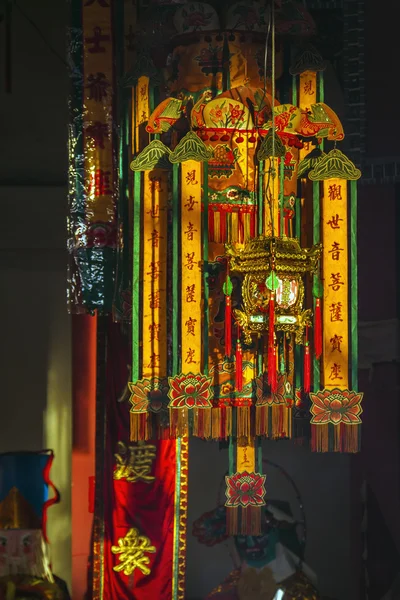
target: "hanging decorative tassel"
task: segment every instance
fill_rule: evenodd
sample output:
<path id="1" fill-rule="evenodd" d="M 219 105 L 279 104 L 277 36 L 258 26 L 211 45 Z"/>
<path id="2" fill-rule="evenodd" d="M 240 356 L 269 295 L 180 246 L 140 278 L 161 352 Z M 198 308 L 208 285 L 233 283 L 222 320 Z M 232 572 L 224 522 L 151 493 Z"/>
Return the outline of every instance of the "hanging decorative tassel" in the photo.
<path id="1" fill-rule="evenodd" d="M 272 392 L 276 392 L 276 359 L 275 336 L 274 326 L 275 324 L 275 292 L 272 290 L 270 294 L 269 305 L 269 324 L 268 347 L 268 382 L 271 387 Z"/>
<path id="2" fill-rule="evenodd" d="M 214 440 L 225 440 L 229 438 L 232 434 L 232 406 L 229 405 L 227 400 L 222 399 L 218 401 L 218 406 L 212 408 L 212 412 L 211 416 L 212 420 L 211 431 L 211 438 Z"/>
<path id="3" fill-rule="evenodd" d="M 261 529 L 262 515 L 265 509 L 265 494 L 266 496 L 265 484 L 266 476 L 252 471 L 244 471 L 235 473 L 225 478 L 227 486 L 226 493 L 227 500 L 225 504 L 227 511 L 227 531 L 228 535 L 260 536 L 262 532 Z M 245 485 L 248 492 L 247 498 L 239 492 Z M 257 497 L 257 503 L 252 499 Z"/>
<path id="4" fill-rule="evenodd" d="M 145 441 L 151 439 L 152 435 L 152 421 L 151 414 L 148 412 L 136 413 L 138 412 L 130 412 L 130 441 L 136 442 L 139 441 Z"/>
<path id="5" fill-rule="evenodd" d="M 252 436 L 251 425 L 251 408 L 252 404 L 250 399 L 235 399 L 236 413 L 236 433 L 237 439 L 244 439 L 248 440 Z"/>
<path id="6" fill-rule="evenodd" d="M 231 280 L 229 276 L 229 266 L 228 268 L 227 275 L 223 287 L 223 291 L 225 295 L 225 356 L 230 358 L 232 353 L 232 324 L 231 301 L 231 297 L 233 286 Z"/>
<path id="7" fill-rule="evenodd" d="M 314 323 L 314 353 L 316 358 L 318 359 L 321 357 L 323 348 L 322 329 L 322 322 L 321 299 L 323 296 L 323 286 L 319 275 L 315 275 L 313 281 L 312 294 L 315 300 Z"/>
<path id="8" fill-rule="evenodd" d="M 279 285 L 278 277 L 273 269 L 266 280 L 266 287 L 270 290 L 269 307 L 269 319 L 268 348 L 268 383 L 271 387 L 271 392 L 275 394 L 277 387 L 277 372 L 276 374 L 277 367 L 276 363 L 277 361 L 277 357 L 275 345 L 275 292 Z"/>
<path id="9" fill-rule="evenodd" d="M 314 349 L 315 357 L 318 359 L 322 356 L 322 325 L 321 304 L 320 299 L 316 298 L 315 304 L 314 327 Z"/>
<path id="10" fill-rule="evenodd" d="M 175 439 L 189 436 L 189 417 L 187 408 L 181 408 L 177 409 L 175 408 L 169 409 L 170 419 L 170 438 Z"/>
<path id="11" fill-rule="evenodd" d="M 235 370 L 235 383 L 236 391 L 241 391 L 243 388 L 243 360 L 242 349 L 240 339 L 240 328 L 238 325 L 237 332 L 236 357 L 235 356 L 236 361 Z"/>
<path id="12" fill-rule="evenodd" d="M 227 508 L 227 533 L 231 536 L 239 535 L 246 536 L 258 536 L 262 535 L 261 520 L 262 512 L 263 508 L 251 506 L 249 507 L 231 507 Z"/>
<path id="13" fill-rule="evenodd" d="M 210 440 L 212 436 L 212 413 L 210 408 L 193 408 L 193 435 L 202 439 Z"/>
<path id="14" fill-rule="evenodd" d="M 232 351 L 232 327 L 231 304 L 231 297 L 226 295 L 225 300 L 225 356 L 230 358 Z"/>
<path id="15" fill-rule="evenodd" d="M 308 327 L 306 330 L 306 340 L 304 348 L 304 363 L 303 384 L 303 388 L 305 393 L 309 393 L 311 389 L 311 360 L 309 344 L 308 339 Z"/>
<path id="16" fill-rule="evenodd" d="M 263 405 L 257 405 L 257 403 L 255 408 L 256 412 L 255 432 L 257 436 L 268 436 L 269 432 L 269 421 L 270 423 L 269 414 L 269 407 L 267 404 Z"/>
<path id="17" fill-rule="evenodd" d="M 275 331 L 275 293 L 273 289 L 270 294 L 269 305 L 269 329 L 268 346 L 271 347 L 274 345 Z"/>
<path id="18" fill-rule="evenodd" d="M 273 346 L 268 348 L 268 384 L 270 385 L 272 394 L 275 394 L 277 390 L 277 356 L 275 343 Z"/>

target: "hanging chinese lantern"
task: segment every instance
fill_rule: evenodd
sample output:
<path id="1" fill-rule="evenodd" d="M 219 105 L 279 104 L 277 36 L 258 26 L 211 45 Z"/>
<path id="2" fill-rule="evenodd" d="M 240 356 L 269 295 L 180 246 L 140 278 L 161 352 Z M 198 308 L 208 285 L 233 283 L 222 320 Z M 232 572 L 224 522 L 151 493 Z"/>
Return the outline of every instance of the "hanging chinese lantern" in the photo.
<path id="1" fill-rule="evenodd" d="M 118 34 L 111 25 L 110 7 L 95 3 L 84 3 L 85 61 L 87 108 L 84 117 L 84 166 L 87 197 L 81 201 L 86 226 L 114 227 L 117 256 L 111 267 L 116 279 L 113 314 L 125 331 L 130 321 L 130 378 L 108 429 L 107 441 L 123 428 L 125 454 L 137 457 L 142 444 L 156 448 L 162 458 L 152 458 L 157 479 L 140 483 L 155 486 L 173 514 L 166 537 L 173 532 L 165 546 L 172 554 L 164 564 L 171 564 L 171 599 L 184 598 L 188 437 L 224 442 L 230 450 L 225 495 L 227 530 L 231 535 L 259 535 L 268 488 L 263 470 L 262 439 L 310 439 L 313 451 L 358 451 L 362 394 L 357 391 L 356 181 L 361 174 L 336 146 L 344 138 L 342 123 L 324 99 L 323 60 L 309 39 L 316 26 L 303 6 L 290 12 L 288 4 L 266 6 L 255 2 L 245 13 L 235 4 L 223 15 L 212 5 L 199 2 L 179 3 L 159 2 L 149 10 L 125 4 L 117 10 Z M 160 544 L 155 531 L 130 521 L 121 528 L 113 506 L 121 486 L 138 485 L 117 468 L 109 503 L 112 568 L 119 585 L 127 585 L 131 573 L 117 562 L 121 547 L 133 547 L 142 535 L 149 555 L 137 589 L 147 589 L 143 579 L 156 567 Z M 109 97 L 107 85 L 114 80 L 110 41 L 116 39 L 119 89 Z M 97 308 L 90 297 L 93 281 L 82 263 L 78 267 L 88 308 Z M 84 254 L 85 259 L 96 256 L 106 281 L 105 251 Z M 148 489 L 134 487 L 133 497 L 148 497 Z M 119 203 L 116 207 L 113 185 L 119 180 Z M 115 103 L 118 107 L 118 127 L 112 127 Z M 115 159 L 115 138 L 119 143 L 119 161 Z M 323 145 L 329 142 L 336 145 L 329 153 Z M 101 52 L 105 69 L 97 62 Z M 296 57 L 289 71 L 290 56 Z"/>

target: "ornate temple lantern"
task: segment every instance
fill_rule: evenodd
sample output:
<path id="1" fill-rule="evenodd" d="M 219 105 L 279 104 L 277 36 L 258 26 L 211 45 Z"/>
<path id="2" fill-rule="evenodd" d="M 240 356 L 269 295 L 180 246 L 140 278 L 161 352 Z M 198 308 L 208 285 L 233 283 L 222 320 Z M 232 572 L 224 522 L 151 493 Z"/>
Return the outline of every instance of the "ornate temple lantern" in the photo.
<path id="1" fill-rule="evenodd" d="M 268 331 L 270 327 L 268 314 L 271 297 L 275 292 L 275 321 L 273 325 L 276 331 L 295 334 L 296 343 L 302 344 L 304 339 L 304 327 L 312 325 L 312 309 L 303 309 L 305 292 L 303 277 L 316 271 L 322 248 L 321 244 L 308 249 L 301 248 L 297 239 L 288 238 L 270 238 L 261 236 L 251 240 L 240 250 L 231 245 L 227 247 L 231 273 L 242 275 L 241 292 L 243 309 L 234 309 L 234 315 L 237 323 L 242 329 L 245 341 L 250 344 L 252 333 L 260 336 Z M 270 289 L 271 274 L 275 282 L 276 289 Z"/>
<path id="2" fill-rule="evenodd" d="M 126 546 L 134 553 L 144 538 L 149 556 L 134 566 L 134 591 L 164 599 L 162 569 L 171 592 L 166 598 L 184 600 L 185 552 L 189 436 L 217 441 L 229 448 L 226 500 L 227 535 L 260 535 L 268 488 L 263 470 L 262 439 L 295 439 L 317 451 L 358 451 L 362 394 L 357 393 L 356 181 L 361 174 L 335 146 L 345 137 L 339 117 L 324 101 L 324 61 L 311 43 L 316 25 L 301 2 L 234 2 L 223 12 L 216 3 L 155 1 L 144 15 L 141 4 L 121 3 L 118 15 L 121 31 L 112 25 L 111 3 L 85 2 L 83 10 L 84 33 L 75 48 L 83 47 L 83 71 L 89 78 L 82 91 L 77 77 L 77 105 L 84 94 L 83 127 L 76 118 L 71 143 L 71 295 L 90 310 L 112 311 L 117 327 L 131 334 L 115 343 L 119 350 L 107 352 L 111 380 L 122 364 L 130 363 L 118 404 L 107 405 L 105 445 L 106 471 L 96 473 L 97 488 L 105 493 L 107 537 L 96 532 L 94 541 L 104 552 L 109 587 L 131 590 L 132 567 L 118 558 Z M 136 515 L 151 505 L 159 520 L 157 527 Z M 101 559 L 96 549 L 93 571 L 101 573 Z M 111 95 L 111 81 L 123 82 Z M 170 516 L 158 515 L 160 504 Z M 95 577 L 99 590 L 103 584 L 101 575 Z M 113 72 L 113 47 L 118 59 Z M 121 522 L 120 505 L 127 509 Z"/>

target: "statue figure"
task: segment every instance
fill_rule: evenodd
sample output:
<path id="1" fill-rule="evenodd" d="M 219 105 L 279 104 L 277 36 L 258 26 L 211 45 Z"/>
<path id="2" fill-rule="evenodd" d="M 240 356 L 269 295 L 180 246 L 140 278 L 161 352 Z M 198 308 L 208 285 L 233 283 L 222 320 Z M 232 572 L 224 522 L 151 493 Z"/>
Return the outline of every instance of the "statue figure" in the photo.
<path id="1" fill-rule="evenodd" d="M 321 600 L 316 588 L 316 576 L 310 568 L 303 562 L 305 539 L 299 539 L 298 530 L 304 526 L 304 514 L 300 521 L 295 520 L 288 502 L 277 500 L 270 500 L 265 507 L 262 535 L 258 536 L 239 535 L 229 538 L 226 528 L 226 508 L 222 503 L 216 508 L 202 515 L 193 525 L 193 534 L 199 542 L 211 547 L 218 543 L 227 542 L 236 567 L 222 583 L 209 593 L 205 600 L 292 600 L 300 598 L 304 600 Z M 303 509 L 297 488 L 295 488 L 302 513 Z M 288 475 L 278 466 L 294 487 L 295 485 Z"/>
<path id="2" fill-rule="evenodd" d="M 52 574 L 46 531 L 46 510 L 52 505 L 59 502 L 61 496 L 48 477 L 54 456 L 52 451 L 37 452 L 6 453 L 0 455 L 0 600 L 23 600 L 27 599 L 48 600 L 69 600 L 69 596 L 65 583 Z M 53 490 L 53 498 L 48 498 L 49 488 Z"/>

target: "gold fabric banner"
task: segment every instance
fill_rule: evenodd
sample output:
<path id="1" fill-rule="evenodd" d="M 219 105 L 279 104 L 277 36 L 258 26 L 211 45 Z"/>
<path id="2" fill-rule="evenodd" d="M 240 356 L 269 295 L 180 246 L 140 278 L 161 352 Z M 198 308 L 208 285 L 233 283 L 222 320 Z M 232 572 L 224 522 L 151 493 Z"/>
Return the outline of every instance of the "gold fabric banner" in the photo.
<path id="1" fill-rule="evenodd" d="M 115 205 L 115 187 L 112 134 L 113 92 L 113 54 L 111 4 L 104 2 L 85 2 L 82 8 L 84 53 L 83 67 L 84 75 L 83 123 L 84 137 L 84 161 L 86 204 L 86 217 L 88 222 L 93 223 L 97 222 L 114 223 L 116 218 Z"/>
<path id="2" fill-rule="evenodd" d="M 134 126 L 132 129 L 132 134 L 133 138 L 132 143 L 132 148 L 134 148 L 136 153 L 139 153 L 149 141 L 149 136 L 145 131 L 145 126 L 148 121 L 150 113 L 149 86 L 149 78 L 146 76 L 140 76 L 134 92 L 135 97 L 132 103 L 133 111 L 133 120 Z"/>
<path id="3" fill-rule="evenodd" d="M 181 168 L 181 241 L 182 245 L 181 258 L 181 322 L 182 340 L 181 344 L 182 352 L 182 373 L 200 373 L 201 369 L 202 339 L 202 272 L 201 268 L 202 254 L 202 240 L 201 236 L 202 226 L 201 198 L 202 180 L 202 163 L 190 160 L 182 163 Z"/>
<path id="4" fill-rule="evenodd" d="M 167 376 L 167 332 L 166 317 L 167 295 L 167 210 L 168 188 L 168 172 L 158 169 L 144 172 L 143 231 L 143 337 L 142 378 L 163 377 Z"/>
<path id="5" fill-rule="evenodd" d="M 323 180 L 322 223 L 324 296 L 323 303 L 323 328 L 324 332 L 323 355 L 323 383 L 325 388 L 339 387 L 344 389 L 348 388 L 348 354 L 349 350 L 348 327 L 348 299 L 349 285 L 347 235 L 348 228 L 347 215 L 347 181 L 340 179 Z"/>
<path id="6" fill-rule="evenodd" d="M 264 183 L 265 187 L 264 196 L 264 215 L 265 221 L 264 230 L 266 236 L 279 236 L 279 199 L 280 183 L 279 158 L 273 159 L 267 159 L 264 163 Z"/>
<path id="7" fill-rule="evenodd" d="M 299 92 L 298 96 L 300 109 L 304 111 L 309 110 L 311 105 L 317 103 L 317 72 L 307 71 L 301 73 L 299 77 Z M 309 141 L 305 141 L 304 146 L 299 152 L 299 159 L 302 160 L 313 148 Z"/>
<path id="8" fill-rule="evenodd" d="M 242 472 L 246 471 L 250 473 L 256 471 L 255 460 L 255 450 L 254 443 L 250 445 L 243 445 L 243 446 L 238 443 L 237 446 L 237 465 L 236 472 Z"/>

